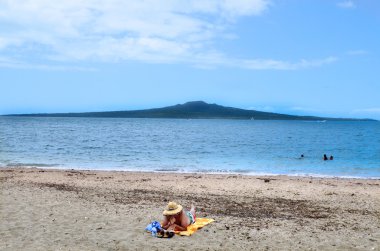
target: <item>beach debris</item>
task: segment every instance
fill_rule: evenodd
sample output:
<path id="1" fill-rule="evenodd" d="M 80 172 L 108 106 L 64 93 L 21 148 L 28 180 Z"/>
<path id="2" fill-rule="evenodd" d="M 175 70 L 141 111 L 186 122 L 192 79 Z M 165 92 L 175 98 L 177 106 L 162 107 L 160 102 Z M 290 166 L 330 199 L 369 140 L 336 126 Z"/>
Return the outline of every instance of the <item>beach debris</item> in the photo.
<path id="1" fill-rule="evenodd" d="M 270 178 L 258 178 L 256 179 L 262 180 L 266 183 L 268 183 L 273 180 L 277 180 L 278 179 Z"/>
<path id="2" fill-rule="evenodd" d="M 200 175 L 196 176 L 198 175 L 191 175 L 189 176 L 184 176 L 184 179 L 190 179 L 191 178 L 196 179 L 200 179 L 203 177 Z"/>

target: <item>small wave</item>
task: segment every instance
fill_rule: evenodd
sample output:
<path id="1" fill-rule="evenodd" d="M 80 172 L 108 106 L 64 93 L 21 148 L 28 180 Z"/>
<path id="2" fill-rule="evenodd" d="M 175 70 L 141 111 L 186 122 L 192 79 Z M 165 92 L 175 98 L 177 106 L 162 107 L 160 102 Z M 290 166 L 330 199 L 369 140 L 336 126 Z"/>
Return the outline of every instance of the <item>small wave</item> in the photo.
<path id="1" fill-rule="evenodd" d="M 229 170 L 221 169 L 195 169 L 194 172 L 199 173 L 233 173 Z"/>
<path id="2" fill-rule="evenodd" d="M 161 172 L 178 172 L 181 170 L 177 168 L 157 168 L 159 169 L 154 169 L 154 171 Z"/>
<path id="3" fill-rule="evenodd" d="M 301 122 L 308 123 L 325 123 L 328 121 L 326 120 L 314 120 L 306 121 L 307 120 Z"/>
<path id="4" fill-rule="evenodd" d="M 285 176 L 304 177 L 323 178 L 330 178 L 349 179 L 373 179 L 375 180 L 380 179 L 380 175 L 379 177 L 375 176 L 368 176 L 370 177 L 364 176 L 360 176 L 342 175 L 330 175 L 311 173 L 297 173 L 293 174 L 284 174 Z"/>
<path id="5" fill-rule="evenodd" d="M 22 167 L 29 168 L 33 167 L 50 168 L 57 168 L 63 170 L 82 170 L 105 171 L 122 171 L 131 172 L 154 172 L 161 173 L 159 172 L 178 173 L 187 173 L 210 174 L 230 175 L 259 176 L 277 176 L 298 177 L 317 178 L 340 179 L 363 179 L 380 180 L 380 176 L 363 176 L 341 175 L 330 175 L 314 173 L 285 173 L 257 172 L 244 169 L 227 170 L 225 169 L 186 169 L 174 168 L 166 167 L 153 169 L 149 168 L 125 167 L 101 167 L 78 166 L 73 165 L 71 166 L 64 166 L 57 164 L 29 163 L 9 163 L 4 166 L 0 166 L 1 167 Z"/>
<path id="6" fill-rule="evenodd" d="M 104 147 L 98 146 L 86 146 L 81 148 L 88 150 L 98 149 L 102 149 Z"/>
<path id="7" fill-rule="evenodd" d="M 36 163 L 9 163 L 4 166 L 9 167 L 56 167 L 61 165 L 58 164 L 52 164 Z"/>

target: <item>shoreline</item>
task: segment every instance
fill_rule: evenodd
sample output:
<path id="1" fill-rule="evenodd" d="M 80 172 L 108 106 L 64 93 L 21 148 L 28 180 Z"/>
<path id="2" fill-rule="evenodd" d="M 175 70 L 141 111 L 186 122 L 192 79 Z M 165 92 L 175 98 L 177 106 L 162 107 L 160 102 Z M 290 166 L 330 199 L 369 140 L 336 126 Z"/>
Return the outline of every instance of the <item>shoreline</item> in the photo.
<path id="1" fill-rule="evenodd" d="M 166 173 L 112 171 L 97 171 L 24 168 L 0 168 L 0 189 L 1 193 L 0 222 L 0 236 L 4 241 L 0 245 L 1 250 L 31 250 L 52 249 L 75 250 L 139 250 L 146 249 L 161 250 L 170 246 L 183 250 L 253 250 L 276 250 L 280 249 L 293 250 L 317 249 L 321 250 L 378 250 L 380 246 L 380 180 L 273 176 L 253 176 L 226 174 Z M 154 220 L 161 220 L 163 207 L 171 200 L 177 201 L 188 209 L 193 202 L 197 207 L 197 217 L 214 218 L 214 222 L 189 237 L 176 236 L 170 240 L 154 238 L 143 231 L 146 225 Z"/>
<path id="2" fill-rule="evenodd" d="M 0 166 L 0 170 L 3 169 L 43 169 L 61 171 L 73 170 L 77 171 L 110 172 L 119 172 L 154 173 L 161 174 L 159 173 L 170 174 L 179 174 L 218 175 L 238 175 L 252 177 L 291 177 L 310 178 L 333 179 L 344 179 L 367 180 L 380 180 L 380 176 L 369 177 L 355 176 L 340 176 L 320 174 L 301 174 L 285 174 L 265 173 L 243 172 L 216 171 L 212 172 L 204 171 L 206 172 L 198 171 L 190 171 L 177 170 L 179 171 L 171 170 L 145 170 L 127 169 L 123 169 L 101 168 L 93 169 L 82 167 L 59 167 L 56 165 L 50 165 L 41 164 L 37 165 L 12 165 Z"/>

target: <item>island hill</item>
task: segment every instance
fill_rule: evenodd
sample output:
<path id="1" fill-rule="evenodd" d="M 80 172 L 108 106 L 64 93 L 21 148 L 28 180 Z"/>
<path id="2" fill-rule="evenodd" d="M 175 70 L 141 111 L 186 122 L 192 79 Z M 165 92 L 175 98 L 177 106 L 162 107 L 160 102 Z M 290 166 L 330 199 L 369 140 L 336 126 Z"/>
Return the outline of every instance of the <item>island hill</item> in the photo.
<path id="1" fill-rule="evenodd" d="M 140 110 L 120 111 L 94 112 L 72 113 L 49 113 L 27 114 L 19 114 L 5 115 L 8 116 L 39 117 L 88 117 L 111 118 L 171 118 L 194 119 L 234 119 L 269 120 L 308 120 L 315 121 L 332 120 L 336 121 L 355 120 L 359 119 L 330 118 L 310 116 L 299 116 L 250 110 L 222 106 L 215 104 L 211 104 L 201 101 L 193 101 L 182 104 L 160 108 Z M 365 121 L 370 119 L 361 119 Z"/>

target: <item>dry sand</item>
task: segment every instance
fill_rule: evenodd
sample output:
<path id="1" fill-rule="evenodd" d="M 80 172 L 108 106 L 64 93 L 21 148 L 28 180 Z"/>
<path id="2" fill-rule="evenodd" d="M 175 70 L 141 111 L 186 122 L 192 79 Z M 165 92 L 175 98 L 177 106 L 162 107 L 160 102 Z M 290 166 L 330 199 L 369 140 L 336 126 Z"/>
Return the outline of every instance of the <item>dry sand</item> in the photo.
<path id="1" fill-rule="evenodd" d="M 6 169 L 2 168 L 0 174 L 0 250 L 184 250 L 380 250 L 380 180 L 303 178 L 282 176 L 264 177 L 233 175 L 178 174 L 162 173 L 110 172 L 17 168 Z M 152 237 L 143 230 L 150 221 L 161 219 L 162 210 L 169 200 L 175 200 L 187 208 L 194 202 L 197 206 L 199 217 L 210 217 L 217 220 L 189 237 L 176 236 L 171 239 L 161 239 Z"/>

